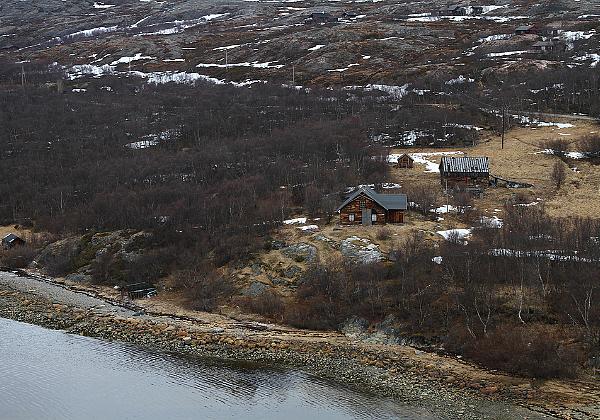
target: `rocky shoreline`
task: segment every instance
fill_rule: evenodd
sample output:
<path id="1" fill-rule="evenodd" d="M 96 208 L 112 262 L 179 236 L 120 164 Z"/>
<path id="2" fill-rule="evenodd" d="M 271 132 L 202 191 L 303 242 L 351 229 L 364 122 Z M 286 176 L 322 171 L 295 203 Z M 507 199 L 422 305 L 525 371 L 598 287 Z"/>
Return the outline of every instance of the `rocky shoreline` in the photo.
<path id="1" fill-rule="evenodd" d="M 83 309 L 44 299 L 32 293 L 11 289 L 1 285 L 0 290 L 0 316 L 49 328 L 65 330 L 70 333 L 110 340 L 122 341 L 154 350 L 198 357 L 240 362 L 251 362 L 299 369 L 361 390 L 391 397 L 405 403 L 430 409 L 437 418 L 478 419 L 551 418 L 512 404 L 483 397 L 474 390 L 445 387 L 437 381 L 424 375 L 419 375 L 412 371 L 410 361 L 391 360 L 384 355 L 367 354 L 359 350 L 325 343 L 312 343 L 308 346 L 296 345 L 277 340 L 257 340 L 236 338 L 217 328 L 205 333 L 191 332 L 159 319 L 115 316 L 90 309 Z"/>

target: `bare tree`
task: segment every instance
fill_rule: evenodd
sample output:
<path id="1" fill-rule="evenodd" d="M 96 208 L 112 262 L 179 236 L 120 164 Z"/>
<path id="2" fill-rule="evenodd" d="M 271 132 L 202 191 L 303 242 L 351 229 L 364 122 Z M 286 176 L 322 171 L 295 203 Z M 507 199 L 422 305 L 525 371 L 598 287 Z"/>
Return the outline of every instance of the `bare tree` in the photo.
<path id="1" fill-rule="evenodd" d="M 551 179 L 557 189 L 561 189 L 560 188 L 566 179 L 566 172 L 564 168 L 564 164 L 560 161 L 558 161 L 554 164 L 553 169 L 551 175 Z"/>

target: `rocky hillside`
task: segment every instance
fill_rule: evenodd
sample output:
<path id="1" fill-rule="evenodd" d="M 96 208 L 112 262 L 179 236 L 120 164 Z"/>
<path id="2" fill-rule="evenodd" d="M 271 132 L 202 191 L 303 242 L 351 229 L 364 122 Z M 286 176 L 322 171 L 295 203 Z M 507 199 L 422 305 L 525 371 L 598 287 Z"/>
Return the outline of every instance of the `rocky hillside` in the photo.
<path id="1" fill-rule="evenodd" d="M 247 84 L 269 82 L 303 85 L 365 86 L 371 84 L 402 85 L 415 78 L 437 75 L 447 81 L 484 69 L 489 72 L 597 63 L 597 15 L 600 11 L 597 2 L 506 0 L 486 1 L 481 15 L 467 9 L 467 16 L 449 16 L 441 11 L 446 1 L 381 2 L 371 3 L 301 1 L 297 2 L 264 2 L 185 0 L 152 1 L 114 0 L 99 2 L 91 0 L 41 1 L 35 5 L 17 0 L 6 0 L 0 6 L 0 57 L 11 61 L 56 63 L 67 71 L 71 79 L 110 74 L 148 78 L 155 81 L 192 81 L 202 79 Z M 558 36 L 568 51 L 559 55 L 533 53 L 533 44 L 546 36 L 545 27 L 556 23 L 561 32 Z M 540 29 L 532 36 L 513 36 L 516 26 L 535 25 Z M 311 17 L 316 11 L 329 13 L 326 23 Z"/>

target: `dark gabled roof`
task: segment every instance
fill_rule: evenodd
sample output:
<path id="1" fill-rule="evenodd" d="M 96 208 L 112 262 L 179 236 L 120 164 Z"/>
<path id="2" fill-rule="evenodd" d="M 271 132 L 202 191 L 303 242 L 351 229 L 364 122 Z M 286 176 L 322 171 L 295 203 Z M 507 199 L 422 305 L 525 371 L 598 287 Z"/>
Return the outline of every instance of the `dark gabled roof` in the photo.
<path id="1" fill-rule="evenodd" d="M 414 160 L 409 154 L 405 153 L 401 155 L 398 157 L 398 161 L 399 160 L 404 157 L 408 157 L 410 160 L 414 161 Z"/>
<path id="2" fill-rule="evenodd" d="M 557 45 L 552 41 L 538 41 L 531 45 L 534 47 L 552 46 L 553 46 Z"/>
<path id="3" fill-rule="evenodd" d="M 8 234 L 2 238 L 2 243 L 11 243 L 15 241 L 22 241 L 22 239 L 13 233 L 10 233 Z"/>
<path id="4" fill-rule="evenodd" d="M 489 173 L 489 157 L 445 157 L 447 156 L 441 158 L 440 171 L 444 173 Z"/>
<path id="5" fill-rule="evenodd" d="M 367 187 L 361 187 L 349 196 L 335 211 L 338 212 L 361 194 L 364 194 L 368 197 L 387 210 L 407 210 L 407 196 L 404 194 L 379 194 Z"/>

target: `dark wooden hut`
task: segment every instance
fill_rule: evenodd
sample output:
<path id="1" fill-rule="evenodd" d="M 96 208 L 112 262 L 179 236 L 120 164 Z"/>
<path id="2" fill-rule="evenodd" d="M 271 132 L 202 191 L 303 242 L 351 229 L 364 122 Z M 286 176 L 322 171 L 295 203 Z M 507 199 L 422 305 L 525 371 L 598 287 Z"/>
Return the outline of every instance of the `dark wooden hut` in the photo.
<path id="1" fill-rule="evenodd" d="M 406 154 L 402 154 L 398 159 L 396 166 L 398 168 L 413 168 L 414 166 L 414 160 L 410 155 Z"/>
<path id="2" fill-rule="evenodd" d="M 12 248 L 16 246 L 25 245 L 26 241 L 21 238 L 15 234 L 14 233 L 10 233 L 2 238 L 2 246 L 4 249 L 8 249 Z"/>
<path id="3" fill-rule="evenodd" d="M 465 187 L 484 187 L 489 185 L 490 174 L 489 173 L 489 157 L 453 157 L 443 156 L 439 167 L 442 186 L 446 188 Z"/>

